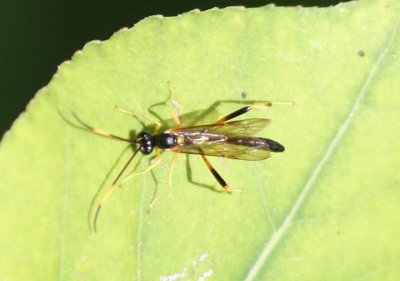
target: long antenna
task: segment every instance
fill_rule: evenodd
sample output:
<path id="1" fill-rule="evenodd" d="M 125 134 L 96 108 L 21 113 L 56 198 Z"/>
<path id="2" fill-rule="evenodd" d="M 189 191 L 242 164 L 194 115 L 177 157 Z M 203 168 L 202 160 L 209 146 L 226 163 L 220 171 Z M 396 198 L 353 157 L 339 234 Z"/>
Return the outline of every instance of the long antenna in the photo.
<path id="1" fill-rule="evenodd" d="M 75 112 L 71 112 L 74 117 L 84 128 L 80 128 L 83 129 L 85 129 L 97 135 L 103 136 L 105 137 L 114 139 L 130 143 L 137 143 L 135 142 L 137 141 L 124 138 L 108 133 L 108 132 L 97 129 L 89 125 L 85 122 L 79 118 Z M 69 122 L 67 122 L 74 126 L 79 128 L 79 127 Z"/>
<path id="2" fill-rule="evenodd" d="M 96 224 L 101 208 L 109 197 L 111 193 L 114 189 L 116 185 L 116 184 L 123 174 L 138 152 L 140 150 L 136 150 L 133 154 L 129 159 L 123 168 L 115 179 L 112 184 L 102 198 L 98 206 L 94 217 L 93 224 L 93 228 L 96 233 L 97 231 Z"/>

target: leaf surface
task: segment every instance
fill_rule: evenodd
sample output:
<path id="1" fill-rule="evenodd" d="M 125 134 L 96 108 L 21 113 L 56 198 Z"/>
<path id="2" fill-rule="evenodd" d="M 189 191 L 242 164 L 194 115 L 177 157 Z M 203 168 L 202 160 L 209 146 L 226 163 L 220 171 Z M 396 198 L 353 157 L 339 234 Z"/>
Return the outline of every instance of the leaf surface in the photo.
<path id="1" fill-rule="evenodd" d="M 364 0 L 326 8 L 284 8 L 269 6 L 254 9 L 230 8 L 200 12 L 195 11 L 172 18 L 149 17 L 130 29 L 123 29 L 104 42 L 91 42 L 61 66 L 48 85 L 39 92 L 2 140 L 0 148 L 0 193 L 0 279 L 5 280 L 338 280 L 395 280 L 399 277 L 400 191 L 400 122 L 399 97 L 400 1 L 370 1 Z M 191 122 L 195 112 L 211 112 L 219 118 L 239 108 L 240 104 L 226 103 L 210 108 L 213 103 L 222 100 L 260 100 L 295 101 L 295 106 L 273 106 L 269 111 L 257 110 L 242 118 L 269 118 L 273 122 L 259 134 L 285 144 L 286 151 L 265 161 L 251 162 L 212 158 L 208 159 L 233 188 L 244 188 L 244 193 L 231 195 L 215 192 L 221 189 L 198 156 L 179 155 L 170 190 L 167 185 L 172 155 L 167 152 L 162 155 L 163 161 L 154 171 L 127 182 L 113 193 L 102 209 L 96 234 L 88 230 L 89 216 L 132 152 L 126 144 L 89 134 L 66 123 L 61 115 L 72 121 L 71 110 L 92 126 L 126 138 L 144 129 L 142 124 L 133 117 L 114 111 L 115 105 L 136 113 L 144 113 L 168 97 L 167 81 L 172 81 L 173 98 L 180 102 L 179 112 Z M 171 120 L 172 107 L 169 103 L 152 108 L 164 121 Z M 143 170 L 148 166 L 149 156 L 136 159 L 130 170 Z M 156 189 L 158 197 L 150 215 L 146 211 Z"/>

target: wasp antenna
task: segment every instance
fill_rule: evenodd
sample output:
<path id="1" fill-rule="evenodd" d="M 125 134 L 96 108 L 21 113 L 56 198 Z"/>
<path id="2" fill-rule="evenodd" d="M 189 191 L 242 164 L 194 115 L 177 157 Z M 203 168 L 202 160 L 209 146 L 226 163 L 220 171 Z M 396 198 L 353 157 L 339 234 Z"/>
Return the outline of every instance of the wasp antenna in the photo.
<path id="1" fill-rule="evenodd" d="M 114 189 L 116 185 L 116 184 L 123 174 L 138 152 L 140 150 L 136 150 L 126 163 L 118 175 L 115 179 L 112 184 L 102 198 L 96 210 L 96 211 L 93 222 L 93 226 L 94 232 L 97 232 L 97 221 L 102 207 L 105 203 Z"/>
<path id="2" fill-rule="evenodd" d="M 88 131 L 101 136 L 118 140 L 130 143 L 135 143 L 135 141 L 117 136 L 112 134 L 105 131 L 100 130 L 93 127 L 88 124 L 78 117 L 78 116 L 75 112 L 71 111 L 71 113 L 74 117 L 83 127 L 82 129 L 88 130 Z"/>

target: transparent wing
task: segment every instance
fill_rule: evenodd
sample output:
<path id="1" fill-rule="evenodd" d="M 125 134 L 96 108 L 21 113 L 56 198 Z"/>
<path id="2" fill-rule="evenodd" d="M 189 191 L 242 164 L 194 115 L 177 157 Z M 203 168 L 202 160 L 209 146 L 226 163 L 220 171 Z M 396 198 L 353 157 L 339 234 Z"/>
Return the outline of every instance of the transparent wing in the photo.
<path id="1" fill-rule="evenodd" d="M 183 131 L 188 133 L 193 132 L 201 132 L 213 134 L 230 135 L 253 135 L 258 132 L 264 128 L 270 123 L 270 119 L 258 118 L 249 119 L 234 121 L 227 122 L 223 124 L 216 124 L 196 126 L 190 127 L 180 128 L 176 128 L 169 130 L 172 132 L 183 132 Z"/>
<path id="2" fill-rule="evenodd" d="M 262 138 L 243 136 L 233 136 L 231 137 L 226 137 L 217 141 L 206 141 L 200 142 L 195 139 L 191 142 L 187 141 L 184 145 L 179 145 L 171 149 L 171 151 L 178 153 L 198 154 L 202 155 L 222 157 L 233 159 L 236 159 L 253 161 L 266 159 L 270 157 L 271 149 L 271 140 Z M 185 135 L 187 138 L 187 131 Z"/>

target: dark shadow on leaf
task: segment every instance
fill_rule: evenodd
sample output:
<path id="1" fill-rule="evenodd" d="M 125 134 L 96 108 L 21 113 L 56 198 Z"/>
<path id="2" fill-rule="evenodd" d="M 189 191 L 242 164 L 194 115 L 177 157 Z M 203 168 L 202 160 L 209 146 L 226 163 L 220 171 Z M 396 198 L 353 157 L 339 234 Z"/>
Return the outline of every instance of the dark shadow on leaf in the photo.
<path id="1" fill-rule="evenodd" d="M 186 155 L 186 159 L 185 163 L 186 169 L 187 180 L 191 183 L 198 186 L 209 189 L 210 190 L 217 193 L 224 193 L 224 191 L 222 190 L 217 190 L 215 187 L 215 186 L 205 184 L 194 180 L 192 175 L 192 171 L 190 162 L 189 155 Z"/>

